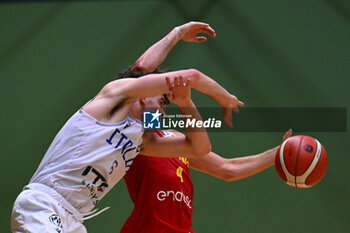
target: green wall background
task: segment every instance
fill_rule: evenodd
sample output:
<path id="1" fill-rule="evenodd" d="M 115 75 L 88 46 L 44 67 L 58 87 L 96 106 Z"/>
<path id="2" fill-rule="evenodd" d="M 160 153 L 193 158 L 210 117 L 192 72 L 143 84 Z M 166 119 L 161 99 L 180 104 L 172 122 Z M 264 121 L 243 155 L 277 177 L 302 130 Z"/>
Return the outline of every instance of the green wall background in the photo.
<path id="1" fill-rule="evenodd" d="M 308 0 L 280 1 L 236 0 L 170 1 L 46 1 L 19 3 L 9 1 L 0 3 L 0 56 L 1 104 L 0 165 L 1 171 L 0 232 L 10 232 L 10 215 L 13 202 L 24 185 L 28 182 L 53 138 L 68 118 L 120 70 L 132 63 L 143 51 L 173 28 L 190 20 L 207 21 L 216 31 L 217 37 L 201 44 L 191 44 L 180 42 L 170 54 L 164 65 L 173 69 L 196 68 L 215 79 L 251 107 L 350 107 L 349 79 L 350 75 L 350 2 L 346 0 Z M 307 190 L 293 189 L 282 182 L 273 168 L 248 179 L 229 183 L 192 171 L 195 188 L 193 228 L 196 232 L 269 232 L 302 233 L 306 232 L 337 233 L 350 232 L 350 215 L 349 154 L 346 148 L 350 138 L 349 132 L 327 133 L 295 132 L 295 134 L 308 134 L 319 139 L 327 149 L 329 162 L 327 174 L 319 184 Z M 233 133 L 211 133 L 211 137 L 214 150 L 223 156 L 230 157 L 254 154 L 279 144 L 283 133 Z M 124 183 L 120 182 L 110 194 L 98 206 L 113 206 L 109 211 L 85 222 L 89 232 L 118 232 L 133 208 Z M 200 106 L 206 106 L 207 98 L 194 93 L 195 102 Z"/>

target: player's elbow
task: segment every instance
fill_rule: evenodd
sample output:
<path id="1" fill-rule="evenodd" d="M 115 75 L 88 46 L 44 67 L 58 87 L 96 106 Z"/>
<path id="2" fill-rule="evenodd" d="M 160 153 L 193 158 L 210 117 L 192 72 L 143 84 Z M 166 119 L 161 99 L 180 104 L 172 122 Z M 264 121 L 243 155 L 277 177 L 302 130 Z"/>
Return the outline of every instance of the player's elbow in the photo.
<path id="1" fill-rule="evenodd" d="M 193 69 L 188 69 L 187 72 L 187 76 L 188 78 L 191 82 L 191 87 L 195 89 L 199 88 L 200 84 L 201 86 L 203 75 L 199 70 L 195 69 L 191 68 Z"/>
<path id="2" fill-rule="evenodd" d="M 235 181 L 241 179 L 241 175 L 239 170 L 236 167 L 229 164 L 224 164 L 220 170 L 222 171 L 220 177 L 221 179 L 226 181 L 229 182 Z"/>
<path id="3" fill-rule="evenodd" d="M 200 78 L 200 71 L 199 71 L 196 69 L 192 68 L 187 70 L 188 74 L 187 72 L 189 78 L 190 78 L 192 82 L 195 81 Z"/>
<path id="4" fill-rule="evenodd" d="M 230 182 L 238 180 L 239 179 L 234 176 L 231 175 L 233 174 L 226 173 L 224 174 L 220 177 L 220 178 L 225 181 Z"/>
<path id="5" fill-rule="evenodd" d="M 137 72 L 143 73 L 145 74 L 150 73 L 154 70 L 151 70 L 151 68 L 150 64 L 147 63 L 147 60 L 137 60 L 134 64 L 131 69 L 132 72 Z"/>
<path id="6" fill-rule="evenodd" d="M 117 81 L 112 81 L 104 86 L 99 94 L 100 95 L 104 97 L 114 99 L 116 104 L 119 101 L 126 101 L 126 100 L 128 97 L 125 91 L 122 90 L 123 85 L 119 85 L 118 86 Z"/>
<path id="7" fill-rule="evenodd" d="M 116 96 L 118 91 L 116 89 L 114 86 L 115 86 L 113 82 L 109 82 L 111 83 L 108 83 L 102 88 L 101 93 L 103 96 L 111 97 Z"/>
<path id="8" fill-rule="evenodd" d="M 211 151 L 211 144 L 209 143 L 205 143 L 205 144 L 200 146 L 196 146 L 193 150 L 193 155 L 197 157 L 202 157 L 210 153 Z"/>

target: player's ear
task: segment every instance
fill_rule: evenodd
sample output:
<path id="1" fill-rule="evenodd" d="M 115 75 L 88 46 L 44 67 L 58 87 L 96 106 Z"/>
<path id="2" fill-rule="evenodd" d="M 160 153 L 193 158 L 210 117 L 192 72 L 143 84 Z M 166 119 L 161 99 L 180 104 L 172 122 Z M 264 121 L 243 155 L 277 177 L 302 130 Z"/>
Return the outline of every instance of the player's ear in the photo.
<path id="1" fill-rule="evenodd" d="M 143 108 L 146 104 L 146 99 L 144 98 L 140 98 L 139 101 L 140 106 L 143 106 Z"/>

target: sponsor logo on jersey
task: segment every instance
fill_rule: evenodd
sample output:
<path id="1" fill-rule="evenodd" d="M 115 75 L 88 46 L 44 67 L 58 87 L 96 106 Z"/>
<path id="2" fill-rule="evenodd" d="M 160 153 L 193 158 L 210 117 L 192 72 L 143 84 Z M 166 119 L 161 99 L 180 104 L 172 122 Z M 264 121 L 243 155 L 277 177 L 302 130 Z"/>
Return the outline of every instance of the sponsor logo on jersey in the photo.
<path id="1" fill-rule="evenodd" d="M 61 218 L 56 214 L 52 214 L 49 218 L 50 222 L 54 225 L 55 225 L 55 230 L 59 233 L 63 232 L 63 228 Z"/>
<path id="2" fill-rule="evenodd" d="M 157 194 L 157 199 L 162 202 L 162 201 L 169 200 L 180 202 L 182 202 L 186 204 L 190 209 L 192 209 L 191 202 L 192 201 L 189 197 L 184 194 L 182 190 L 178 191 L 168 190 L 170 191 L 159 191 Z"/>
<path id="3" fill-rule="evenodd" d="M 81 184 L 85 186 L 89 191 L 91 199 L 93 200 L 93 204 L 96 205 L 99 201 L 98 192 L 103 193 L 105 188 L 108 188 L 108 185 L 104 176 L 94 168 L 92 166 L 88 166 L 83 172 L 82 175 L 87 178 L 83 180 L 82 180 Z"/>

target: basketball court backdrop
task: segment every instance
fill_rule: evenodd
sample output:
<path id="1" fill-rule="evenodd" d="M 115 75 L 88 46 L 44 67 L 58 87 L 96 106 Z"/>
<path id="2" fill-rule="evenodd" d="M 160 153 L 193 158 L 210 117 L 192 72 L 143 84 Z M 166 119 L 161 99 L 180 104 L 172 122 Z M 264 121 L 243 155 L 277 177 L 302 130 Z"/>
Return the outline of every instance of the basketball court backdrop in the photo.
<path id="1" fill-rule="evenodd" d="M 200 44 L 179 42 L 162 65 L 172 70 L 190 68 L 196 68 L 216 80 L 231 92 L 236 94 L 248 107 L 305 108 L 313 107 L 330 108 L 343 108 L 345 126 L 340 130 L 334 126 L 340 122 L 324 121 L 318 123 L 329 126 L 330 130 L 296 131 L 294 135 L 301 134 L 308 135 L 318 139 L 326 149 L 328 157 L 328 168 L 325 177 L 313 187 L 306 189 L 296 189 L 282 182 L 274 167 L 254 176 L 237 182 L 226 182 L 192 170 L 192 176 L 195 189 L 194 197 L 193 230 L 201 233 L 240 232 L 330 233 L 350 232 L 349 218 L 350 214 L 350 190 L 348 168 L 350 161 L 348 149 L 350 135 L 347 130 L 347 109 L 350 105 L 350 43 L 350 1 L 344 0 L 279 1 L 238 0 L 113 1 L 0 1 L 0 62 L 1 102 L 0 167 L 1 171 L 0 232 L 10 232 L 10 217 L 13 201 L 32 176 L 53 138 L 69 117 L 96 94 L 105 83 L 113 79 L 116 73 L 133 63 L 146 49 L 169 32 L 174 27 L 191 20 L 207 22 L 215 29 L 217 37 Z M 213 150 L 226 158 L 254 154 L 279 145 L 286 128 L 271 132 L 261 131 L 248 131 L 210 132 Z M 110 210 L 85 222 L 89 232 L 118 232 L 131 212 L 133 204 L 129 198 L 124 182 L 120 182 L 97 207 L 113 206 Z M 201 107 L 216 107 L 215 102 L 193 91 L 194 102 Z M 261 117 L 257 115 L 251 117 L 262 124 Z"/>

